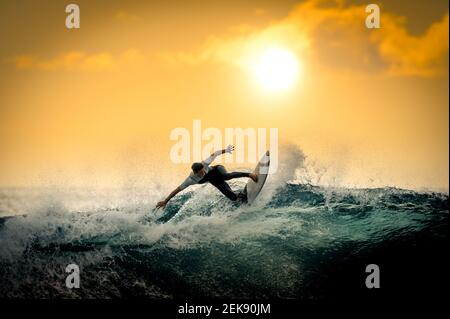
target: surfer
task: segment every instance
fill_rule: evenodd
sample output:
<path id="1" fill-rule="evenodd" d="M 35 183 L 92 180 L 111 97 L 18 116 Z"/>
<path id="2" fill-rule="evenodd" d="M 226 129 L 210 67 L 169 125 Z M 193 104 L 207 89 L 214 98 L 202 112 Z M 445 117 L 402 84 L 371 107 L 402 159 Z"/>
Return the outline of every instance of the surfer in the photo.
<path id="1" fill-rule="evenodd" d="M 234 172 L 228 173 L 223 165 L 209 166 L 214 161 L 216 157 L 222 154 L 227 153 L 231 154 L 234 150 L 234 146 L 230 145 L 225 149 L 214 152 L 206 159 L 201 162 L 196 162 L 191 165 L 192 171 L 182 184 L 170 193 L 166 199 L 157 203 L 156 208 L 164 208 L 172 197 L 189 186 L 196 184 L 203 184 L 209 182 L 232 201 L 240 200 L 245 201 L 246 197 L 246 193 L 235 194 L 226 181 L 234 178 L 247 177 L 251 178 L 254 182 L 258 182 L 258 175 L 254 173 L 238 172 Z"/>

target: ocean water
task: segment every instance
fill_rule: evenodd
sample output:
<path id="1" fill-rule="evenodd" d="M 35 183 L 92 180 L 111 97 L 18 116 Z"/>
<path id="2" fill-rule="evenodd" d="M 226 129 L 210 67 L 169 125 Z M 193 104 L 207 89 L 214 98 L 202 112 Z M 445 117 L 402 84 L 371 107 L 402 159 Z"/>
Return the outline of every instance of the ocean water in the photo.
<path id="1" fill-rule="evenodd" d="M 378 295 L 394 299 L 401 295 L 432 297 L 448 284 L 446 253 L 448 238 L 448 193 L 418 192 L 395 188 L 356 189 L 327 187 L 284 182 L 266 189 L 254 206 L 239 206 L 225 198 L 210 185 L 202 185 L 175 197 L 164 211 L 152 209 L 159 195 L 156 190 L 146 189 L 109 190 L 20 188 L 0 189 L 0 298 L 146 298 L 167 299 L 191 297 L 206 298 L 298 298 L 308 300 L 355 298 L 370 298 Z M 380 289 L 367 289 L 365 284 L 367 264 L 377 264 L 380 269 Z M 80 289 L 68 289 L 65 284 L 67 265 L 73 263 L 80 267 Z M 246 180 L 238 179 L 231 182 L 232 189 L 242 188 Z"/>

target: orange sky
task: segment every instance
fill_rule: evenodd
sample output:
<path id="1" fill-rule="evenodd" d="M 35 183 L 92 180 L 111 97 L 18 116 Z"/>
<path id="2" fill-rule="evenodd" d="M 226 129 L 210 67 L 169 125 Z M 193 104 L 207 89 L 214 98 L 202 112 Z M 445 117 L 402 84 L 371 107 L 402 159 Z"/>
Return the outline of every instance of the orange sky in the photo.
<path id="1" fill-rule="evenodd" d="M 204 127 L 262 127 L 279 129 L 280 142 L 298 145 L 308 157 L 308 162 L 326 168 L 329 182 L 341 186 L 393 186 L 415 188 L 448 189 L 449 142 L 448 137 L 448 1 L 381 1 L 381 29 L 369 30 L 364 27 L 366 1 L 254 1 L 77 1 L 81 11 L 81 30 L 68 30 L 64 27 L 66 1 L 41 1 L 1 2 L 0 10 L 0 186 L 48 185 L 119 186 L 127 183 L 144 185 L 150 181 L 161 180 L 175 186 L 186 175 L 189 165 L 176 165 L 170 162 L 169 151 L 174 142 L 169 140 L 170 131 L 177 127 L 191 128 L 193 119 L 201 119 Z M 300 78 L 288 91 L 276 94 L 264 91 L 247 68 L 261 51 L 274 45 L 295 53 L 301 66 Z"/>

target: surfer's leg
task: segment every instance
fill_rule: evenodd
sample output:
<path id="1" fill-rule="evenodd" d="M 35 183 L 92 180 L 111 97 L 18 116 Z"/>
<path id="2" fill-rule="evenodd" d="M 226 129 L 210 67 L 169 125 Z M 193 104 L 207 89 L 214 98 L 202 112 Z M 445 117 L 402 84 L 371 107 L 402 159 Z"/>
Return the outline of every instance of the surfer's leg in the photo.
<path id="1" fill-rule="evenodd" d="M 250 177 L 250 173 L 242 172 L 234 172 L 228 173 L 223 165 L 219 165 L 218 164 L 217 169 L 221 174 L 223 176 L 224 180 L 228 180 L 236 178 L 246 177 Z"/>
<path id="2" fill-rule="evenodd" d="M 227 180 L 233 179 L 236 178 L 247 177 L 252 179 L 255 183 L 258 182 L 258 177 L 255 173 L 237 172 L 230 172 L 232 173 L 227 173 L 224 175 L 224 179 Z"/>
<path id="3" fill-rule="evenodd" d="M 224 177 L 225 180 L 229 180 L 231 179 L 245 177 L 250 177 L 250 173 L 242 172 L 230 172 L 232 173 L 227 173 Z"/>
<path id="4" fill-rule="evenodd" d="M 232 201 L 236 201 L 238 197 L 232 190 L 228 184 L 224 181 L 220 182 L 218 182 L 210 183 L 213 185 L 221 192 Z"/>

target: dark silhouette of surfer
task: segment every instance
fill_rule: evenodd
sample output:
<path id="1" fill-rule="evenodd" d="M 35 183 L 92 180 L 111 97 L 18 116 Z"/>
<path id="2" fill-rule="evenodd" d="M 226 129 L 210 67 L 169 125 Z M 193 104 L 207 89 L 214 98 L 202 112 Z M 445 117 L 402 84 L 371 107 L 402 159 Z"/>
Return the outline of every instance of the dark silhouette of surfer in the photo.
<path id="1" fill-rule="evenodd" d="M 230 145 L 225 149 L 219 150 L 213 153 L 206 159 L 201 162 L 196 162 L 191 165 L 192 171 L 182 184 L 175 189 L 168 195 L 166 199 L 157 203 L 156 208 L 164 208 L 170 200 L 173 197 L 181 191 L 190 186 L 196 184 L 203 184 L 209 182 L 227 197 L 233 201 L 241 200 L 246 201 L 246 193 L 241 193 L 237 194 L 233 192 L 229 185 L 226 181 L 236 178 L 245 177 L 251 178 L 254 182 L 258 182 L 258 175 L 254 173 L 238 172 L 227 172 L 223 165 L 210 166 L 217 156 L 227 153 L 231 154 L 234 150 L 234 146 Z"/>

